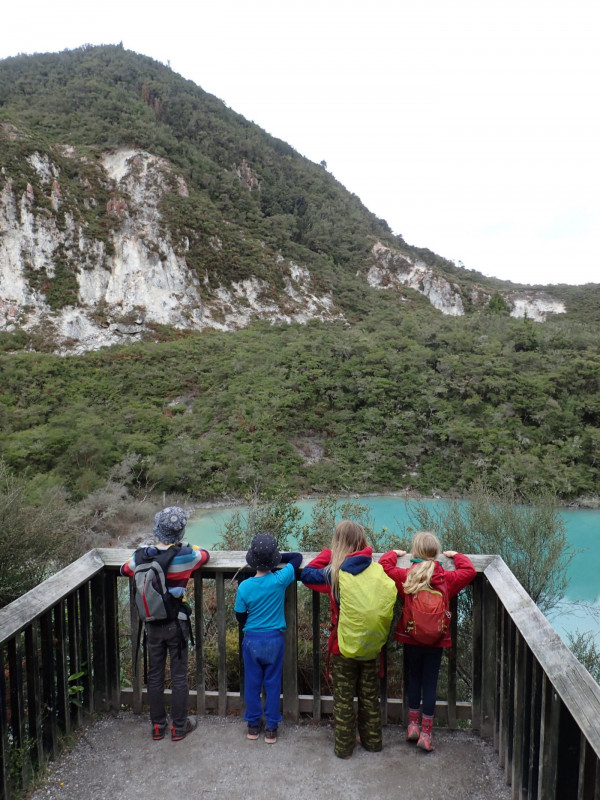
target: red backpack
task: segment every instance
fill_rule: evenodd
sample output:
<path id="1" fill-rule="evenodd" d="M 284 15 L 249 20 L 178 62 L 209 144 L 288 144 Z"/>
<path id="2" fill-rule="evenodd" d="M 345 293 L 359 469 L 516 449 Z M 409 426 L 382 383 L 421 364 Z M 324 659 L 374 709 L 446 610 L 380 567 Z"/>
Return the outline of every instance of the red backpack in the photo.
<path id="1" fill-rule="evenodd" d="M 438 644 L 449 632 L 451 613 L 448 608 L 447 594 L 444 587 L 444 592 L 429 588 L 423 588 L 415 594 L 405 594 L 405 611 L 404 616 L 406 620 L 404 632 L 418 645 L 429 646 Z"/>

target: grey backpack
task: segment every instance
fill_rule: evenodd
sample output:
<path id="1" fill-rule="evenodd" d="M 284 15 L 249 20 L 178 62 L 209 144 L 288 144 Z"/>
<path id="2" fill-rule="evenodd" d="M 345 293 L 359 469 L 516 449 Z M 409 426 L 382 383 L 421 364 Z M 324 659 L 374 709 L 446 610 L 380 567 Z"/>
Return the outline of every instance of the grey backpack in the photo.
<path id="1" fill-rule="evenodd" d="M 135 566 L 133 578 L 133 595 L 141 622 L 176 620 L 182 606 L 181 601 L 170 593 L 167 587 L 166 578 L 169 566 L 181 549 L 182 543 L 178 542 L 165 550 L 159 550 L 157 555 L 152 556 L 146 555 L 147 548 L 140 548 L 135 553 Z"/>

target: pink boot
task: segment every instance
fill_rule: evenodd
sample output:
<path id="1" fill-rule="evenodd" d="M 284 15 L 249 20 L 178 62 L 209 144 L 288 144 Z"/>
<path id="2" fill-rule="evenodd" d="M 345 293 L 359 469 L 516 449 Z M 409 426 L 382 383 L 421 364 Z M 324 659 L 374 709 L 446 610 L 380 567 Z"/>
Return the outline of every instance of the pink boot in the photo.
<path id="1" fill-rule="evenodd" d="M 435 750 L 432 740 L 432 735 L 433 717 L 430 717 L 423 715 L 422 720 L 422 726 L 420 735 L 418 739 L 417 746 L 427 752 L 430 752 Z"/>
<path id="2" fill-rule="evenodd" d="M 406 740 L 412 742 L 417 742 L 420 737 L 420 723 L 421 715 L 419 710 L 409 710 L 408 715 L 409 719 Z"/>

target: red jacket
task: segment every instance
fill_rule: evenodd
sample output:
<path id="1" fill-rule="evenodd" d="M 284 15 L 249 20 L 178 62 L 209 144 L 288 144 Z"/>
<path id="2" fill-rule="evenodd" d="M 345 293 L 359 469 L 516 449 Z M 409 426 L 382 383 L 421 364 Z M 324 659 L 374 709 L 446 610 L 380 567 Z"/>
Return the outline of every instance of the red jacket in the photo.
<path id="1" fill-rule="evenodd" d="M 476 570 L 468 557 L 458 552 L 454 558 L 455 570 L 444 570 L 440 563 L 436 562 L 434 572 L 430 584 L 432 588 L 442 592 L 445 585 L 448 600 L 455 596 L 473 580 L 476 575 Z M 406 580 L 408 573 L 416 564 L 409 568 L 400 568 L 396 566 L 398 558 L 394 551 L 389 551 L 380 557 L 379 562 L 388 576 L 394 580 L 400 597 L 404 599 L 405 595 L 403 585 Z M 405 616 L 408 610 L 405 603 L 401 618 L 398 623 L 394 635 L 394 639 L 400 642 L 419 646 L 408 634 L 404 633 L 408 620 Z M 450 632 L 435 647 L 451 647 Z"/>
<path id="2" fill-rule="evenodd" d="M 337 635 L 337 628 L 339 617 L 339 606 L 331 587 L 329 572 L 325 571 L 331 560 L 331 552 L 330 548 L 326 548 L 303 569 L 301 575 L 302 582 L 312 590 L 328 594 L 331 608 L 331 631 L 328 643 L 328 652 L 334 654 L 340 654 Z M 372 563 L 372 547 L 367 547 L 348 555 L 339 569 L 355 574 L 367 568 Z"/>

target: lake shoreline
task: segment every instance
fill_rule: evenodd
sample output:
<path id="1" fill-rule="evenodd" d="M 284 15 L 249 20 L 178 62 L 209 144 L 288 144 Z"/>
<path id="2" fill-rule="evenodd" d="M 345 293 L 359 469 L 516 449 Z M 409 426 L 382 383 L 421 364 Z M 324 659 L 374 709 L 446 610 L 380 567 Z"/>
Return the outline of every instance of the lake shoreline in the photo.
<path id="1" fill-rule="evenodd" d="M 355 500 L 359 502 L 362 498 L 379 497 L 395 497 L 413 501 L 430 500 L 465 500 L 469 498 L 452 493 L 446 494 L 438 493 L 424 494 L 411 489 L 400 489 L 387 491 L 359 493 L 344 492 L 336 493 L 309 493 L 298 495 L 293 502 L 316 501 L 330 496 L 340 500 Z M 224 500 L 206 501 L 194 501 L 187 506 L 191 508 L 190 520 L 195 511 L 217 509 L 241 508 L 250 506 L 248 500 L 240 498 L 233 498 Z M 583 496 L 572 501 L 560 503 L 558 507 L 562 509 L 583 509 L 596 510 L 600 509 L 600 496 Z"/>

